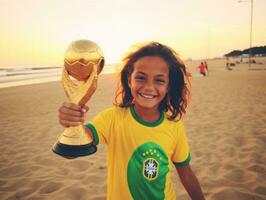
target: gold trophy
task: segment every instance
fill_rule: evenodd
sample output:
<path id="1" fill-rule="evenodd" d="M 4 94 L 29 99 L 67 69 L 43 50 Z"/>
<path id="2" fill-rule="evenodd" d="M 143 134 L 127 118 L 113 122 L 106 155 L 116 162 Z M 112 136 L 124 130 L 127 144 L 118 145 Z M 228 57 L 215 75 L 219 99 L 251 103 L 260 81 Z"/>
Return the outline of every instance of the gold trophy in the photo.
<path id="1" fill-rule="evenodd" d="M 104 59 L 103 54 L 101 50 L 97 44 L 91 41 L 87 40 L 78 40 L 71 43 L 68 47 L 65 53 L 63 70 L 62 77 L 62 81 L 65 92 L 70 101 L 75 104 L 81 105 L 85 105 L 95 91 L 97 86 L 97 80 L 98 74 L 102 71 L 104 64 Z M 85 130 L 83 124 L 78 126 L 70 127 L 65 129 L 64 131 L 59 137 L 58 141 L 54 144 L 53 149 L 55 153 L 67 158 L 72 158 L 89 155 L 95 153 L 97 150 L 96 146 L 93 143 L 91 136 L 87 134 Z"/>

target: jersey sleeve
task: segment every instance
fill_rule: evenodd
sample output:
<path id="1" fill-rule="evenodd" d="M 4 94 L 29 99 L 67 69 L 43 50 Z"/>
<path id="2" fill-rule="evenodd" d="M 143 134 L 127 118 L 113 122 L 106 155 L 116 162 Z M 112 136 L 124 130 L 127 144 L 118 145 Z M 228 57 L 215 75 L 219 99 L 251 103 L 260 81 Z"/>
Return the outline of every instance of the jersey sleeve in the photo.
<path id="1" fill-rule="evenodd" d="M 87 124 L 86 123 L 86 128 L 90 129 L 91 132 L 93 136 L 93 143 L 96 145 L 100 143 L 108 143 L 110 136 L 110 129 L 112 122 L 113 124 L 114 116 L 114 109 L 112 108 L 110 108 L 100 113 L 93 119 Z"/>
<path id="2" fill-rule="evenodd" d="M 189 163 L 191 159 L 190 154 L 189 147 L 186 135 L 186 133 L 184 125 L 180 120 L 178 123 L 178 130 L 175 149 L 173 154 L 172 156 L 172 160 L 173 164 L 177 167 L 187 166 Z"/>

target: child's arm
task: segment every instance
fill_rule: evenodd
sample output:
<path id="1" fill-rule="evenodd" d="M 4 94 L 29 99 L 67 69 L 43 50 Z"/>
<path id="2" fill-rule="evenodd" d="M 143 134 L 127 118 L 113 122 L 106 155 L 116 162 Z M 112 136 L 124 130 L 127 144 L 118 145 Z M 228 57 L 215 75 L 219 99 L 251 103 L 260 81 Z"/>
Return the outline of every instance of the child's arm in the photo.
<path id="1" fill-rule="evenodd" d="M 180 167 L 176 167 L 178 173 L 182 183 L 186 190 L 190 196 L 192 200 L 203 200 L 205 199 L 199 183 L 197 179 L 190 166 L 191 165 L 187 165 L 187 166 Z"/>

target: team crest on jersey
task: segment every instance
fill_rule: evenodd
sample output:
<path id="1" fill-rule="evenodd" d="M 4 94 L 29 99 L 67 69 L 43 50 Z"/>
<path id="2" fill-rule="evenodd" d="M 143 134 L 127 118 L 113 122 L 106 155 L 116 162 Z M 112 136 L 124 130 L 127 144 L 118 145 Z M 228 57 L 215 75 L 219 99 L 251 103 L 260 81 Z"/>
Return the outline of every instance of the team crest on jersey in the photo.
<path id="1" fill-rule="evenodd" d="M 143 175 L 146 179 L 151 180 L 153 180 L 157 178 L 159 169 L 159 164 L 157 160 L 153 158 L 149 158 L 143 161 Z"/>
<path id="2" fill-rule="evenodd" d="M 149 199 L 153 199 L 160 200 L 165 199 L 165 194 L 164 192 L 166 184 L 166 178 L 169 171 L 169 167 L 168 157 L 161 146 L 153 142 L 147 142 L 142 144 L 136 148 L 129 161 L 128 164 L 127 174 L 128 186 L 133 199 L 136 200 Z"/>

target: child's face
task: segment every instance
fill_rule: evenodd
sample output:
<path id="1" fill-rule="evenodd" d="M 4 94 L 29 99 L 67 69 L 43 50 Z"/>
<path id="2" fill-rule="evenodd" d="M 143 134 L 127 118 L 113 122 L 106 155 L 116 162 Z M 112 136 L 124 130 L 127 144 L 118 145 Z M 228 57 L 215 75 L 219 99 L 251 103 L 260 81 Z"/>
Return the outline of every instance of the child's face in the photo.
<path id="1" fill-rule="evenodd" d="M 131 92 L 134 99 L 135 106 L 139 106 L 140 108 L 151 109 L 157 109 L 160 103 L 163 99 L 167 93 L 168 89 L 169 81 L 169 67 L 167 63 L 166 63 L 164 59 L 158 56 L 145 56 L 136 61 L 134 65 L 134 69 L 128 80 L 129 87 L 131 88 Z"/>

